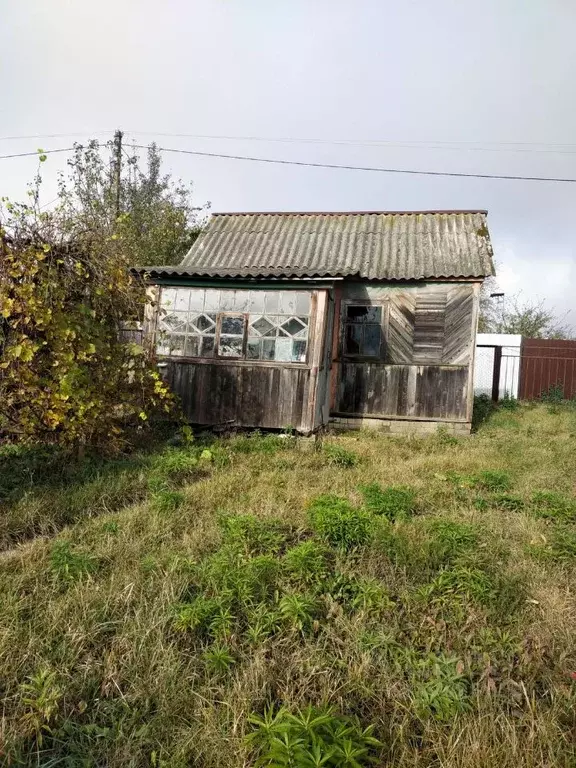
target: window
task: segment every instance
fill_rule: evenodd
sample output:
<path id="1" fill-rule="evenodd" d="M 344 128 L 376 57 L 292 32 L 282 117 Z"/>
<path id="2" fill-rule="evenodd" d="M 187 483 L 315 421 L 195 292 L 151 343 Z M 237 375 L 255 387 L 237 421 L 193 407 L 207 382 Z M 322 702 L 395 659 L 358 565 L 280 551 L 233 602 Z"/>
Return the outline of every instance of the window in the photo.
<path id="1" fill-rule="evenodd" d="M 383 331 L 386 309 L 384 305 L 345 304 L 343 308 L 343 328 L 344 332 L 343 345 L 343 352 L 345 356 L 378 358 L 383 359 L 385 355 L 385 340 Z"/>
<path id="2" fill-rule="evenodd" d="M 285 362 L 306 362 L 311 304 L 311 292 L 287 290 L 228 290 L 193 288 L 162 288 L 157 339 L 158 355 L 208 358 L 213 357 Z"/>

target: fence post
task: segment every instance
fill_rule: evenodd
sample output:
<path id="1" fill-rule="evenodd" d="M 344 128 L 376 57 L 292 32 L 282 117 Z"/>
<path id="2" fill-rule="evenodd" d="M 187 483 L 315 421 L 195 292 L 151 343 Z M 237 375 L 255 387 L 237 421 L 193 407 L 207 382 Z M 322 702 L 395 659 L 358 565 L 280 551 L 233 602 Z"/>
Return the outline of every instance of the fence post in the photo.
<path id="1" fill-rule="evenodd" d="M 494 365 L 493 369 L 492 392 L 492 400 L 497 403 L 499 399 L 500 379 L 502 352 L 502 346 L 495 346 L 494 351 Z"/>

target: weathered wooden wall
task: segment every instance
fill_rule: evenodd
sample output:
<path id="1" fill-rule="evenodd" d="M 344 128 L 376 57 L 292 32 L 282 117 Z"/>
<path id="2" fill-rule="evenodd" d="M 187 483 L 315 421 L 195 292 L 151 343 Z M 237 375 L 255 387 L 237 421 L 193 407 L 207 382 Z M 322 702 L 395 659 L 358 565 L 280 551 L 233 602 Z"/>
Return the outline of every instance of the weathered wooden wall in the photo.
<path id="1" fill-rule="evenodd" d="M 479 284 L 463 283 L 431 283 L 400 287 L 354 284 L 342 286 L 339 304 L 344 306 L 347 301 L 383 303 L 388 307 L 388 321 L 386 329 L 386 356 L 384 360 L 356 360 L 343 356 L 341 344 L 336 345 L 333 365 L 336 382 L 333 392 L 332 409 L 335 414 L 414 419 L 432 419 L 469 422 L 471 418 L 472 397 L 471 378 Z"/>
<path id="2" fill-rule="evenodd" d="M 291 363 L 252 361 L 235 359 L 200 359 L 164 357 L 161 363 L 164 377 L 181 402 L 184 414 L 191 423 L 205 425 L 229 424 L 240 427 L 283 429 L 288 427 L 307 434 L 328 421 L 328 407 L 322 407 L 326 400 L 328 368 L 325 352 L 327 327 L 330 321 L 328 314 L 328 289 L 320 289 L 313 292 L 307 363 Z"/>
<path id="3" fill-rule="evenodd" d="M 170 360 L 164 372 L 171 389 L 179 395 L 186 418 L 192 423 L 217 425 L 229 422 L 237 426 L 269 428 L 291 427 L 304 432 L 312 431 L 314 425 L 309 423 L 307 407 L 310 394 L 311 370 L 305 367 L 261 365 L 243 362 L 201 361 L 194 362 Z"/>

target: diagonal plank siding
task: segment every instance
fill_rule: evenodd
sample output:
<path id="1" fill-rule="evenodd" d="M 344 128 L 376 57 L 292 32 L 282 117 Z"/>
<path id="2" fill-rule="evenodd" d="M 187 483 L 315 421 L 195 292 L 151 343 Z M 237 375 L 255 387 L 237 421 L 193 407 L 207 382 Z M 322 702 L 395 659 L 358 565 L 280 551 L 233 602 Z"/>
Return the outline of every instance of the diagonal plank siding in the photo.
<path id="1" fill-rule="evenodd" d="M 472 286 L 466 285 L 451 288 L 448 292 L 445 314 L 445 324 L 444 343 L 442 357 L 442 362 L 446 364 L 459 365 L 465 365 L 470 360 L 472 339 L 471 329 L 474 307 L 474 292 Z"/>
<path id="2" fill-rule="evenodd" d="M 416 307 L 416 295 L 414 291 L 400 291 L 390 295 L 389 325 L 388 334 L 388 360 L 392 363 L 412 363 L 414 350 L 414 326 Z"/>
<path id="3" fill-rule="evenodd" d="M 385 361 L 339 359 L 339 376 L 334 408 L 338 414 L 401 418 L 469 421 L 470 367 L 473 356 L 473 336 L 477 298 L 476 290 L 471 283 L 431 284 L 400 287 L 377 285 L 343 285 L 343 295 L 348 299 L 388 304 L 387 356 Z"/>

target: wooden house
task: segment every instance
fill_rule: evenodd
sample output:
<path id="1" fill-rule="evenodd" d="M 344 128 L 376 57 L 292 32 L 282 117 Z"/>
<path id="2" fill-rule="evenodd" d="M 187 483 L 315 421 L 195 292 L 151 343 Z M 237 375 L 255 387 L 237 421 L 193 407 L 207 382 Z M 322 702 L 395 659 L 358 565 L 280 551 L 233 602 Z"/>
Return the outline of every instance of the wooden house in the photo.
<path id="1" fill-rule="evenodd" d="M 387 431 L 427 431 L 443 425 L 450 431 L 469 432 L 472 414 L 474 352 L 480 289 L 483 279 L 494 272 L 485 211 L 437 211 L 427 212 L 295 213 L 234 213 L 214 215 L 179 267 L 141 267 L 155 292 L 156 306 L 148 318 L 147 330 L 153 337 L 163 374 L 179 397 L 190 423 L 295 430 L 306 435 L 331 422 L 344 426 L 375 426 Z"/>

